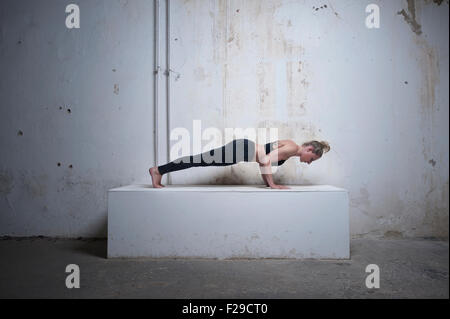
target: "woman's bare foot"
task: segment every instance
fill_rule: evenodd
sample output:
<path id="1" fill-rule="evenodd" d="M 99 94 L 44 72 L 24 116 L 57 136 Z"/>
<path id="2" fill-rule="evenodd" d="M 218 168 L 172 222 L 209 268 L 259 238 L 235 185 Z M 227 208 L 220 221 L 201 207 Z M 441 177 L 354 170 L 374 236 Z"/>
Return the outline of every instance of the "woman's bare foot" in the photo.
<path id="1" fill-rule="evenodd" d="M 162 175 L 159 172 L 157 168 L 158 167 L 153 167 L 149 169 L 149 173 L 150 173 L 152 179 L 152 183 L 154 188 L 161 188 L 165 187 L 165 186 L 161 184 Z"/>

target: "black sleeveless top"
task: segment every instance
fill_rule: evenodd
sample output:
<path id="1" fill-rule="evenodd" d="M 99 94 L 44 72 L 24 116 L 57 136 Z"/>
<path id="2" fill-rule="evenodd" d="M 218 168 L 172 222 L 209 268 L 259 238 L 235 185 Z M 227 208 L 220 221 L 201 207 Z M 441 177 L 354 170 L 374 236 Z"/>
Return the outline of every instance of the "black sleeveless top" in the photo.
<path id="1" fill-rule="evenodd" d="M 278 143 L 278 141 L 276 141 L 269 143 L 265 144 L 265 149 L 266 155 L 270 153 L 274 148 L 274 144 Z M 272 163 L 271 166 L 280 166 L 285 163 L 286 160 L 281 160 L 276 163 Z"/>

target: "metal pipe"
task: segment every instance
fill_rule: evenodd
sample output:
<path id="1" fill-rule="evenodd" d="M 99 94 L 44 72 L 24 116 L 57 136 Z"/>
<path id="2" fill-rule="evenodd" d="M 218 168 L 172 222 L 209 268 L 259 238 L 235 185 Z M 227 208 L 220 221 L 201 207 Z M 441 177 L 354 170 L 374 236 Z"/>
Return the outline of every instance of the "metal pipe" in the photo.
<path id="1" fill-rule="evenodd" d="M 170 61 L 170 0 L 166 0 L 166 71 L 167 76 L 166 81 L 166 122 L 167 144 L 167 161 L 170 161 L 170 74 L 171 70 Z M 171 184 L 171 173 L 167 174 L 168 184 Z"/>
<path id="2" fill-rule="evenodd" d="M 155 43 L 154 48 L 154 67 L 155 65 L 154 74 L 154 162 L 154 166 L 158 166 L 158 118 L 159 114 L 158 111 L 159 97 L 158 93 L 159 89 L 159 71 L 160 69 L 159 62 L 159 15 L 160 5 L 159 0 L 155 0 L 154 4 L 154 39 Z"/>

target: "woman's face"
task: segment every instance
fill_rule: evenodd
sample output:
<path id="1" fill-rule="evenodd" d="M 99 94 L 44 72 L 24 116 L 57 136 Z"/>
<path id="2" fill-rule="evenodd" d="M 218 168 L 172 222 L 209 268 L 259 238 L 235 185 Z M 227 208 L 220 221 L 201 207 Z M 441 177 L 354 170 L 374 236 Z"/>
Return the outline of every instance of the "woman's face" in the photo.
<path id="1" fill-rule="evenodd" d="M 310 164 L 314 161 L 320 158 L 320 156 L 319 156 L 314 153 L 313 152 L 313 146 L 307 146 L 300 157 L 300 162 L 304 162 Z"/>

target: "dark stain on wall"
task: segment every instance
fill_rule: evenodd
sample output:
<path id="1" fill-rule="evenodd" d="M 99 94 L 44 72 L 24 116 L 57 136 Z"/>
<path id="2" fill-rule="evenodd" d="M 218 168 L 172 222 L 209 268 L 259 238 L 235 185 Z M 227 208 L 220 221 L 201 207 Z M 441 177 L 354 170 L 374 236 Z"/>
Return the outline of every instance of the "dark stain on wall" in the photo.
<path id="1" fill-rule="evenodd" d="M 393 239 L 398 239 L 403 237 L 403 233 L 398 231 L 393 230 L 389 230 L 384 233 L 384 238 Z"/>
<path id="2" fill-rule="evenodd" d="M 413 32 L 418 35 L 422 34 L 421 26 L 418 22 L 416 18 L 416 11 L 415 0 L 407 0 L 408 9 L 407 10 L 403 9 L 401 11 L 397 12 L 398 15 L 402 15 L 404 19 L 410 26 Z M 425 4 L 431 2 L 439 6 L 445 1 L 442 0 L 425 0 Z M 448 5 L 449 1 L 447 0 L 446 2 Z"/>
<path id="3" fill-rule="evenodd" d="M 397 12 L 398 15 L 402 15 L 404 19 L 410 26 L 413 32 L 417 34 L 418 35 L 422 34 L 421 25 L 416 21 L 415 0 L 407 0 L 408 6 L 408 12 L 404 9 L 400 10 L 402 11 Z"/>
<path id="4" fill-rule="evenodd" d="M 215 176 L 213 185 L 234 185 L 238 184 L 234 177 L 235 176 L 231 176 L 225 173 L 217 176 Z"/>
<path id="5" fill-rule="evenodd" d="M 0 173 L 0 194 L 9 195 L 7 194 L 11 193 L 14 187 L 14 178 L 12 174 L 9 171 L 5 170 L 1 170 Z"/>
<path id="6" fill-rule="evenodd" d="M 67 113 L 70 114 L 72 113 L 72 109 L 69 107 L 67 107 L 59 106 L 59 110 L 64 110 L 62 109 L 66 108 Z"/>
<path id="7" fill-rule="evenodd" d="M 316 11 L 327 8 L 327 7 L 326 3 L 325 5 L 323 5 L 319 7 L 317 7 L 313 6 L 313 10 Z"/>
<path id="8" fill-rule="evenodd" d="M 434 159 L 430 159 L 429 162 L 433 167 L 436 165 L 436 161 Z"/>

